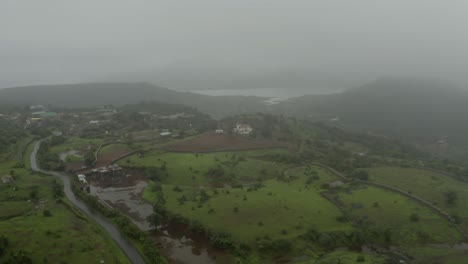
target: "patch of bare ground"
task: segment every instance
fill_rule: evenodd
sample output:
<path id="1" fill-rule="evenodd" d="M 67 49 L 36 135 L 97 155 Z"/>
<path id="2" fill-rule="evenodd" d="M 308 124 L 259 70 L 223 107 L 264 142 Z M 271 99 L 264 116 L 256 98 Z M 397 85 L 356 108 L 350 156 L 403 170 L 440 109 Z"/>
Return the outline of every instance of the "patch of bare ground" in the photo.
<path id="1" fill-rule="evenodd" d="M 107 153 L 103 154 L 100 153 L 98 156 L 98 159 L 96 164 L 95 167 L 101 167 L 110 165 L 112 162 L 114 160 L 132 151 L 126 148 L 114 148 L 113 150 Z"/>

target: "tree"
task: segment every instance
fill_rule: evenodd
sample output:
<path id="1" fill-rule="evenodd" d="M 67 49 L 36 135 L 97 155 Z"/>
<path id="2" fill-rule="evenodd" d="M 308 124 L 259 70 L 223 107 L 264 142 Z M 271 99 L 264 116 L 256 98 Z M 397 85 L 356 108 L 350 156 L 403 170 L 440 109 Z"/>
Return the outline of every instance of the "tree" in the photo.
<path id="1" fill-rule="evenodd" d="M 207 191 L 203 190 L 200 193 L 200 203 L 204 203 L 208 201 L 210 197 L 206 192 Z"/>
<path id="2" fill-rule="evenodd" d="M 0 257 L 5 253 L 8 246 L 9 246 L 9 242 L 8 238 L 2 235 L 0 237 Z"/>
<path id="3" fill-rule="evenodd" d="M 95 161 L 95 157 L 93 151 L 89 151 L 85 154 L 84 158 L 84 162 L 86 166 L 92 166 Z"/>
<path id="4" fill-rule="evenodd" d="M 230 234 L 221 232 L 219 233 L 214 233 L 210 238 L 210 239 L 215 247 L 221 249 L 227 249 L 233 247 L 234 244 L 232 238 Z"/>
<path id="5" fill-rule="evenodd" d="M 162 222 L 163 221 L 163 217 L 160 213 L 155 211 L 151 215 L 147 217 L 147 220 L 150 224 L 150 226 L 155 227 L 159 226 Z"/>
<path id="6" fill-rule="evenodd" d="M 410 220 L 413 222 L 418 222 L 419 220 L 419 215 L 415 213 L 412 213 L 410 216 Z"/>
<path id="7" fill-rule="evenodd" d="M 369 175 L 369 173 L 365 170 L 357 170 L 353 172 L 351 176 L 354 178 L 365 181 L 368 181 Z"/>
<path id="8" fill-rule="evenodd" d="M 46 210 L 43 211 L 43 216 L 46 217 L 51 217 L 52 215 L 50 211 L 46 209 Z"/>
<path id="9" fill-rule="evenodd" d="M 458 197 L 457 193 L 454 191 L 449 191 L 445 193 L 444 194 L 446 198 L 446 201 L 448 205 L 455 205 L 457 201 Z"/>

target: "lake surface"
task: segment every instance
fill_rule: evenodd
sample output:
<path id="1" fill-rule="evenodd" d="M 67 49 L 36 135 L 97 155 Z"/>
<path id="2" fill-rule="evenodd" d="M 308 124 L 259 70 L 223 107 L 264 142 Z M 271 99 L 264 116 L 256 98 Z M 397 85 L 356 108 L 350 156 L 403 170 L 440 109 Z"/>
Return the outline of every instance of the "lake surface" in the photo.
<path id="1" fill-rule="evenodd" d="M 253 88 L 249 89 L 215 89 L 197 90 L 187 91 L 190 92 L 212 96 L 230 96 L 234 95 L 245 96 L 254 96 L 270 98 L 265 102 L 271 103 L 275 103 L 286 100 L 291 98 L 298 97 L 305 95 L 319 95 L 337 93 L 344 91 L 346 89 L 340 88 Z"/>

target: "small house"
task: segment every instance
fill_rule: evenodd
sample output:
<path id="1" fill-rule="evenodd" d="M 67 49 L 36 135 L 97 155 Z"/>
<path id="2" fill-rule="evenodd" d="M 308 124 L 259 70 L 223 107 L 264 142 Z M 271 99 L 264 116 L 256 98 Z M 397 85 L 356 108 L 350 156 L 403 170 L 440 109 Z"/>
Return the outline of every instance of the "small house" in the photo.
<path id="1" fill-rule="evenodd" d="M 330 182 L 327 184 L 329 188 L 338 188 L 343 186 L 345 184 L 342 181 L 338 180 L 336 181 Z"/>
<path id="2" fill-rule="evenodd" d="M 2 176 L 2 180 L 3 184 L 5 184 L 9 183 L 14 182 L 14 180 L 12 176 L 10 175 L 4 175 L 6 176 Z"/>
<path id="3" fill-rule="evenodd" d="M 86 176 L 83 174 L 78 174 L 77 176 L 79 181 L 85 183 L 87 183 Z"/>
<path id="4" fill-rule="evenodd" d="M 250 135 L 250 134 L 253 130 L 253 129 L 249 124 L 243 123 L 238 123 L 234 129 L 234 132 L 241 135 Z"/>
<path id="5" fill-rule="evenodd" d="M 167 137 L 171 135 L 171 132 L 162 132 L 161 131 L 160 136 L 165 137 Z"/>
<path id="6" fill-rule="evenodd" d="M 217 134 L 224 134 L 224 130 L 222 129 L 216 129 L 215 132 Z"/>

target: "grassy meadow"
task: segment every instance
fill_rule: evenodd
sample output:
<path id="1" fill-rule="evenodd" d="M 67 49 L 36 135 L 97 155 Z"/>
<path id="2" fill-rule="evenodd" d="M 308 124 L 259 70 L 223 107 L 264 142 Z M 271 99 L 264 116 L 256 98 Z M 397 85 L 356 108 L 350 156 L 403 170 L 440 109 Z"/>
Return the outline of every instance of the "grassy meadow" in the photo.
<path id="1" fill-rule="evenodd" d="M 370 180 L 376 182 L 385 184 L 407 191 L 432 203 L 450 214 L 460 218 L 461 226 L 468 231 L 468 183 L 462 182 L 451 177 L 434 172 L 426 170 L 411 168 L 383 167 L 367 169 Z M 449 192 L 455 194 L 453 201 L 449 201 L 448 196 Z"/>
<path id="2" fill-rule="evenodd" d="M 226 183 L 240 182 L 241 183 L 248 183 L 258 179 L 267 178 L 271 178 L 279 175 L 287 168 L 291 166 L 290 164 L 263 160 L 261 157 L 265 155 L 282 154 L 288 154 L 287 150 L 281 149 L 276 149 L 272 150 L 243 151 L 233 152 L 195 153 L 179 153 L 167 152 L 156 150 L 146 153 L 142 156 L 137 155 L 133 155 L 118 162 L 121 166 L 142 168 L 166 166 L 169 177 L 163 181 L 167 184 L 183 186 L 207 186 L 217 179 L 210 178 L 206 175 L 207 171 L 218 167 L 223 169 L 223 176 L 221 180 Z"/>
<path id="3" fill-rule="evenodd" d="M 402 195 L 376 187 L 368 186 L 358 186 L 349 190 L 339 192 L 339 199 L 353 219 L 368 226 L 372 226 L 392 230 L 391 242 L 396 245 L 405 246 L 411 245 L 423 242 L 428 243 L 457 243 L 461 238 L 461 236 L 449 221 L 436 214 L 428 208 Z M 414 213 L 417 217 L 410 218 Z"/>

